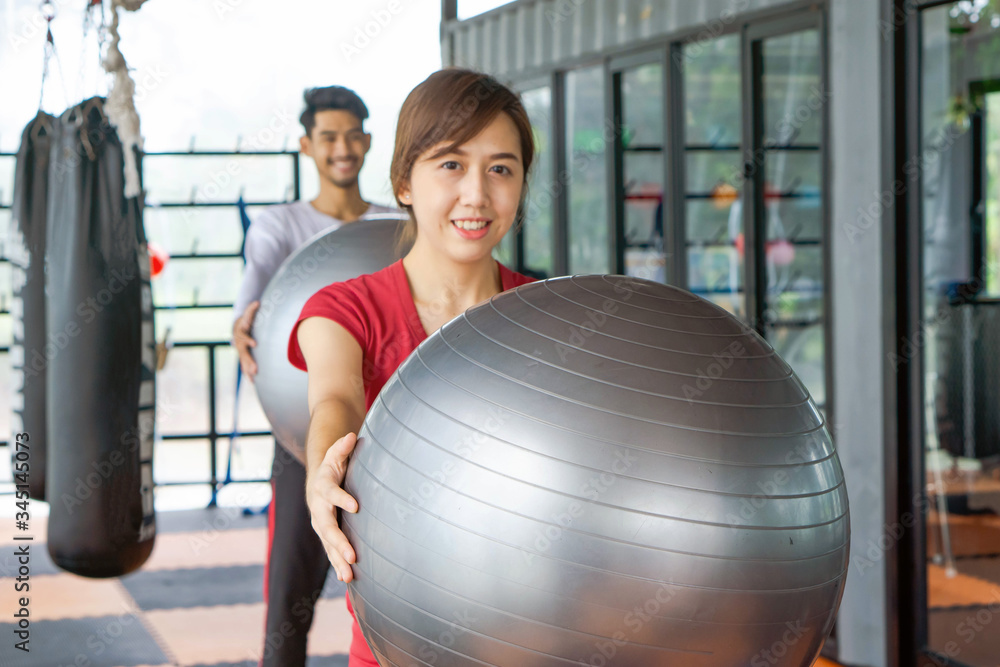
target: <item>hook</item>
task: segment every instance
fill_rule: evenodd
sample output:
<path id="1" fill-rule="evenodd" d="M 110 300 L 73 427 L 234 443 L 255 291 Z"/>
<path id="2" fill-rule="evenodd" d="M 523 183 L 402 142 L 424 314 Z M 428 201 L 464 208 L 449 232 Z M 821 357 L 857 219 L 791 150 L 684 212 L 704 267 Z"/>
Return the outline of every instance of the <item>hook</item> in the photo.
<path id="1" fill-rule="evenodd" d="M 39 10 L 41 14 L 46 21 L 50 22 L 56 17 L 56 8 L 55 3 L 50 0 L 43 0 L 39 5 Z"/>

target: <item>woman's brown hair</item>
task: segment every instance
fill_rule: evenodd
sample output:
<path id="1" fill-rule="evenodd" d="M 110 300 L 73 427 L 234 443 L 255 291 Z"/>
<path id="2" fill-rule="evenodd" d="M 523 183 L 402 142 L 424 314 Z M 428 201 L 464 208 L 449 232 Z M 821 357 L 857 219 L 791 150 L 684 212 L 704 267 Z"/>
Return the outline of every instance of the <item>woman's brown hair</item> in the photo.
<path id="1" fill-rule="evenodd" d="M 518 216 L 519 220 L 527 192 L 528 177 L 534 154 L 534 140 L 530 121 L 518 95 L 488 74 L 461 68 L 446 68 L 432 74 L 412 90 L 403 103 L 398 119 L 395 145 L 390 172 L 391 183 L 398 205 L 411 215 L 402 233 L 399 247 L 407 247 L 416 237 L 416 223 L 411 206 L 403 203 L 398 195 L 410 178 L 412 167 L 420 155 L 442 141 L 451 140 L 450 144 L 437 153 L 444 155 L 476 136 L 490 124 L 499 113 L 506 113 L 514 123 L 520 137 L 524 182 Z"/>

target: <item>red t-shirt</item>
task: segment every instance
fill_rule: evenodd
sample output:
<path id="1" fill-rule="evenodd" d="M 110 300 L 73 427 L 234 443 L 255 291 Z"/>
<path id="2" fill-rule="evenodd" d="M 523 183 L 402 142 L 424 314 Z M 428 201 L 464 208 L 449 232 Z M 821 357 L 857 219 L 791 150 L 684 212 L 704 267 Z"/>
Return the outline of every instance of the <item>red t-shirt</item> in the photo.
<path id="1" fill-rule="evenodd" d="M 382 270 L 322 288 L 306 302 L 291 333 L 288 348 L 288 358 L 293 365 L 302 370 L 307 370 L 297 338 L 298 325 L 306 318 L 318 316 L 335 321 L 352 334 L 363 350 L 363 377 L 367 412 L 382 388 L 398 367 L 427 336 L 415 307 L 403 263 L 399 260 Z M 356 619 L 353 623 L 349 667 L 379 667 L 367 645 Z M 498 263 L 503 291 L 534 281 L 531 277 L 517 273 Z M 348 598 L 347 605 L 353 619 L 354 612 Z"/>

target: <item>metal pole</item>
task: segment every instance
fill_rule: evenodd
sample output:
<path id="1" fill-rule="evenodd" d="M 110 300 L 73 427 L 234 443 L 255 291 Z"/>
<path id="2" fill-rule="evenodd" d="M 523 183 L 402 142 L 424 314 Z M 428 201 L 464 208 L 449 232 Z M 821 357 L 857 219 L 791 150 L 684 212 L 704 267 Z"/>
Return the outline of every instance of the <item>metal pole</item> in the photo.
<path id="1" fill-rule="evenodd" d="M 218 436 L 216 426 L 216 392 L 215 353 L 216 349 L 215 345 L 208 345 L 208 366 L 209 416 L 210 422 L 208 435 L 210 447 L 210 480 L 212 492 L 209 507 L 216 507 L 218 490 L 217 467 L 217 457 L 216 444 Z"/>
<path id="2" fill-rule="evenodd" d="M 964 369 L 963 378 L 964 382 L 963 393 L 964 421 L 964 453 L 966 458 L 975 458 L 974 376 L 973 341 L 973 307 L 971 303 L 967 303 L 962 306 L 963 322 L 963 361 Z"/>

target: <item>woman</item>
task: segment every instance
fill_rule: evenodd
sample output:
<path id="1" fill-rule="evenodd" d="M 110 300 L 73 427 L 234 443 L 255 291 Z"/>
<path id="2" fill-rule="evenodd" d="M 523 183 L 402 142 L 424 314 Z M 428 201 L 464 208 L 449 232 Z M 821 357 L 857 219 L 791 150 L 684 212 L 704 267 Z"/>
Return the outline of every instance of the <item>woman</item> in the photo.
<path id="1" fill-rule="evenodd" d="M 412 91 L 401 108 L 391 172 L 392 185 L 398 204 L 411 214 L 405 234 L 414 245 L 403 259 L 379 272 L 325 287 L 306 303 L 290 336 L 289 360 L 308 372 L 308 396 L 311 418 L 308 436 L 306 498 L 313 522 L 340 580 L 351 582 L 356 554 L 337 524 L 336 509 L 357 512 L 357 501 L 340 487 L 365 414 L 386 381 L 419 343 L 454 317 L 500 292 L 532 280 L 497 263 L 490 253 L 512 226 L 524 199 L 534 149 L 530 123 L 518 96 L 488 75 L 461 69 L 446 69 L 433 74 Z M 349 667 L 378 667 L 355 619 Z"/>

